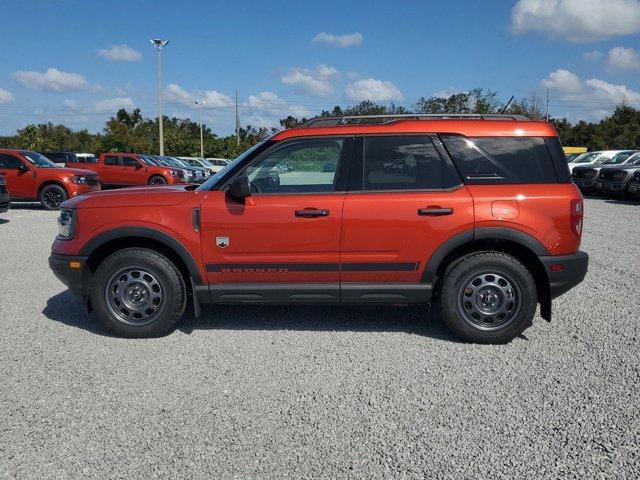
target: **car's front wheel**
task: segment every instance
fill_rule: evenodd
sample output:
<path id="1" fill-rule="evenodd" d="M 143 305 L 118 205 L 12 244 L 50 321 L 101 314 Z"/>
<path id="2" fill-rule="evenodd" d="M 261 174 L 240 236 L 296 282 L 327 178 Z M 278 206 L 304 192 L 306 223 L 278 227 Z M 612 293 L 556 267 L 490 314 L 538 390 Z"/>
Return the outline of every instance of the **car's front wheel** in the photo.
<path id="1" fill-rule="evenodd" d="M 493 251 L 485 251 L 471 254 L 449 267 L 445 273 L 438 299 L 443 320 L 453 333 L 466 340 L 479 343 L 506 343 L 519 335 L 532 323 L 537 303 L 536 283 L 528 269 L 516 258 L 505 253 Z"/>
<path id="2" fill-rule="evenodd" d="M 150 185 L 163 185 L 167 183 L 167 182 L 164 177 L 157 175 L 151 177 L 148 183 Z"/>
<path id="3" fill-rule="evenodd" d="M 130 248 L 116 252 L 103 261 L 96 270 L 90 290 L 91 303 L 96 313 L 103 321 L 107 328 L 118 335 L 129 337 L 154 337 L 167 334 L 173 329 L 184 313 L 187 295 L 184 279 L 173 262 L 156 251 L 140 248 Z"/>
<path id="4" fill-rule="evenodd" d="M 41 204 L 45 209 L 50 210 L 57 210 L 60 208 L 60 204 L 65 201 L 68 197 L 66 190 L 62 186 L 55 184 L 50 184 L 42 188 L 39 194 L 39 200 Z"/>

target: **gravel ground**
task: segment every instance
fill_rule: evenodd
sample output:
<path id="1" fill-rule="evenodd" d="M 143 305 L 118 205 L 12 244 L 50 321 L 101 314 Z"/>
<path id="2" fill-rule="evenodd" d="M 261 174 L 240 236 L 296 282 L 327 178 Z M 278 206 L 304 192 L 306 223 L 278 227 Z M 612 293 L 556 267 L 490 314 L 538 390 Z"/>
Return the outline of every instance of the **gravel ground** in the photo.
<path id="1" fill-rule="evenodd" d="M 591 267 L 585 282 L 556 301 L 552 324 L 537 317 L 532 327 L 508 346 L 482 346 L 457 343 L 438 322 L 424 320 L 422 308 L 208 307 L 200 320 L 189 319 L 169 337 L 151 340 L 128 340 L 111 337 L 72 300 L 46 266 L 49 248 L 56 231 L 55 214 L 24 205 L 0 216 L 0 478 L 298 478 L 637 478 L 640 474 L 639 334 L 640 242 L 640 204 L 590 198 L 587 202 L 583 249 L 591 254 Z"/>

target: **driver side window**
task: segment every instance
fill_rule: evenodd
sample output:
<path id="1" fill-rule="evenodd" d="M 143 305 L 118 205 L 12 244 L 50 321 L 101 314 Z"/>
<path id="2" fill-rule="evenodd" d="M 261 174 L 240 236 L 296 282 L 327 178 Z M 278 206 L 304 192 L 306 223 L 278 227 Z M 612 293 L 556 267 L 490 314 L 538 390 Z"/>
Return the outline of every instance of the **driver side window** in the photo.
<path id="1" fill-rule="evenodd" d="M 343 147 L 344 139 L 314 139 L 308 140 L 294 141 L 280 147 L 264 156 L 248 167 L 245 173 L 250 181 L 252 191 L 256 193 L 320 193 L 333 191 Z"/>
<path id="2" fill-rule="evenodd" d="M 0 168 L 17 170 L 21 165 L 24 165 L 23 162 L 13 155 L 7 154 L 0 154 Z"/>

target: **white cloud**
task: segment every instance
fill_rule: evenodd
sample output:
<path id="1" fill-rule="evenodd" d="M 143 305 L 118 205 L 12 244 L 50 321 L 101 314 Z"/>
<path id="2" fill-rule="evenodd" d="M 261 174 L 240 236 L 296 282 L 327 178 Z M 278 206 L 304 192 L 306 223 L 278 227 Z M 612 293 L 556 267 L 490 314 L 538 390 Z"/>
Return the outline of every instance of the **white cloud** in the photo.
<path id="1" fill-rule="evenodd" d="M 357 32 L 343 35 L 337 35 L 321 32 L 312 39 L 312 43 L 322 43 L 343 48 L 354 46 L 358 46 L 362 44 L 364 37 L 361 33 Z"/>
<path id="2" fill-rule="evenodd" d="M 48 68 L 44 73 L 33 71 L 18 71 L 12 73 L 12 77 L 23 86 L 30 89 L 35 90 L 54 92 L 75 91 L 84 89 L 87 85 L 85 78 L 80 74 L 64 72 L 54 68 Z"/>
<path id="3" fill-rule="evenodd" d="M 636 107 L 640 107 L 640 93 L 631 89 L 625 85 L 616 85 L 597 78 L 591 78 L 583 81 L 573 73 L 563 68 L 551 73 L 548 78 L 541 82 L 543 86 L 547 83 L 556 85 L 551 95 L 553 110 L 570 110 L 574 112 L 571 116 L 576 119 L 585 119 L 598 120 L 611 113 L 615 106 L 624 103 Z M 563 73 L 554 76 L 559 72 Z"/>
<path id="4" fill-rule="evenodd" d="M 640 69 L 640 54 L 632 48 L 614 47 L 608 53 L 608 68 L 615 70 L 636 70 Z"/>
<path id="5" fill-rule="evenodd" d="M 557 69 L 546 78 L 541 81 L 541 86 L 564 93 L 575 93 L 582 90 L 583 86 L 579 77 L 574 73 L 565 69 Z"/>
<path id="6" fill-rule="evenodd" d="M 135 106 L 133 100 L 129 97 L 116 97 L 94 102 L 93 107 L 93 111 L 100 113 L 114 113 L 119 109 L 123 108 L 127 109 L 131 109 Z"/>
<path id="7" fill-rule="evenodd" d="M 293 68 L 280 78 L 283 84 L 292 85 L 297 93 L 306 94 L 317 97 L 322 97 L 327 96 L 333 93 L 334 89 L 331 80 L 340 73 L 333 67 L 321 64 L 316 69 L 297 68 Z"/>
<path id="8" fill-rule="evenodd" d="M 287 115 L 291 115 L 295 117 L 308 117 L 310 113 L 306 107 L 288 104 L 285 100 L 281 99 L 278 95 L 272 92 L 264 91 L 254 95 L 250 95 L 246 104 L 250 111 L 255 112 L 260 112 L 266 116 L 272 116 L 280 118 Z"/>
<path id="9" fill-rule="evenodd" d="M 98 50 L 98 55 L 113 61 L 119 61 L 132 62 L 142 59 L 142 54 L 138 51 L 129 47 L 125 44 L 121 45 L 113 45 L 108 49 L 102 49 Z"/>
<path id="10" fill-rule="evenodd" d="M 195 101 L 199 102 L 204 101 L 207 108 L 224 108 L 234 106 L 234 101 L 228 96 L 215 90 L 201 90 L 194 92 L 190 92 L 184 89 L 177 84 L 171 83 L 165 88 L 165 97 L 168 101 L 182 104 L 196 109 Z"/>
<path id="11" fill-rule="evenodd" d="M 435 96 L 439 98 L 448 98 L 454 95 L 461 93 L 465 93 L 465 92 L 457 88 L 450 86 L 446 88 L 435 93 Z"/>
<path id="12" fill-rule="evenodd" d="M 374 101 L 402 101 L 404 97 L 401 91 L 392 83 L 388 81 L 383 81 L 371 78 L 366 78 L 347 85 L 346 90 L 346 94 L 349 99 L 357 101 L 369 100 Z"/>
<path id="13" fill-rule="evenodd" d="M 0 88 L 0 104 L 6 104 L 14 101 L 14 97 L 12 93 L 10 91 Z"/>
<path id="14" fill-rule="evenodd" d="M 629 35 L 640 32 L 640 1 L 636 0 L 519 0 L 512 10 L 511 15 L 511 28 L 514 33 L 539 32 L 566 39 L 572 42 L 585 42 L 602 40 L 616 36 Z"/>
<path id="15" fill-rule="evenodd" d="M 582 54 L 582 58 L 586 61 L 593 62 L 597 61 L 603 57 L 603 53 L 597 50 L 593 50 L 591 51 L 585 52 Z"/>

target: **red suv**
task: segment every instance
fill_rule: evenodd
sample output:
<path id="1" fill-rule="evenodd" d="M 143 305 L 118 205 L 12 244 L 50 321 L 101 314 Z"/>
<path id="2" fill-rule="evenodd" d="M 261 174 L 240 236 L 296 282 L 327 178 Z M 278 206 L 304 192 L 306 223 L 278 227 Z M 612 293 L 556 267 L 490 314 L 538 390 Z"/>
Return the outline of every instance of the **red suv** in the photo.
<path id="1" fill-rule="evenodd" d="M 13 201 L 39 201 L 46 209 L 53 210 L 58 209 L 62 202 L 78 195 L 100 189 L 98 177 L 95 173 L 87 170 L 61 167 L 40 154 L 32 151 L 7 149 L 0 149 L 0 175 L 6 176 L 6 187 L 9 191 Z"/>
<path id="2" fill-rule="evenodd" d="M 433 306 L 454 333 L 470 341 L 491 343 L 510 341 L 530 325 L 539 302 L 543 319 L 551 319 L 551 301 L 582 281 L 587 271 L 588 256 L 579 250 L 583 217 L 583 198 L 571 179 L 556 131 L 549 123 L 504 116 L 414 116 L 318 118 L 275 135 L 251 148 L 201 186 L 168 186 L 95 193 L 66 202 L 59 219 L 60 232 L 53 245 L 49 267 L 114 333 L 135 338 L 169 333 L 182 316 L 190 297 L 197 315 L 202 303 L 292 303 L 421 304 Z"/>

